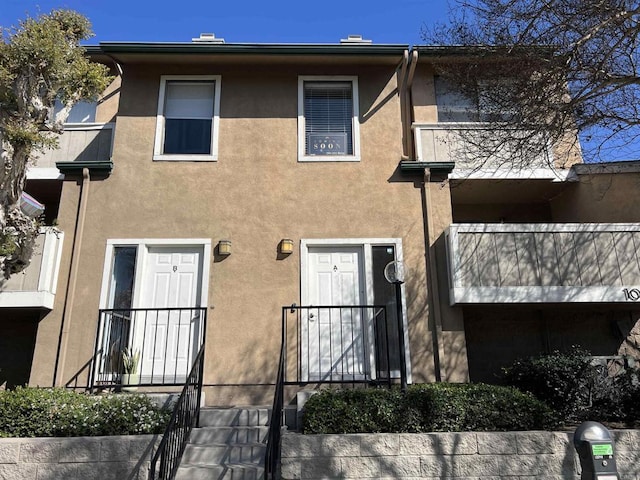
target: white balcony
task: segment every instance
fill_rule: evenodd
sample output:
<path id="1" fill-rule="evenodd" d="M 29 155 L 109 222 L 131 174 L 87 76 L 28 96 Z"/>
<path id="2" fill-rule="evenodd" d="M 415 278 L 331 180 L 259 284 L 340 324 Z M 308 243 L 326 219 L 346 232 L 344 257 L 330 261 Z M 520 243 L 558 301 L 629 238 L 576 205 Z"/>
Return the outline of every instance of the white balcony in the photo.
<path id="1" fill-rule="evenodd" d="M 628 224 L 452 224 L 446 232 L 450 297 L 450 304 L 541 303 L 579 302 L 584 303 L 632 303 L 640 300 L 640 257 L 636 249 L 640 246 L 640 223 Z"/>
<path id="2" fill-rule="evenodd" d="M 490 132 L 489 124 L 468 122 L 464 123 L 448 123 L 414 124 L 416 160 L 422 162 L 448 164 L 452 163 L 456 166 L 449 178 L 507 178 L 511 179 L 526 178 L 558 180 L 563 179 L 566 174 L 553 169 L 552 152 L 550 146 L 541 147 L 527 159 L 520 158 L 523 154 L 514 147 L 498 141 Z M 487 151 L 479 152 L 475 142 L 496 142 L 493 154 L 487 159 Z"/>
<path id="3" fill-rule="evenodd" d="M 54 300 L 55 296 L 64 234 L 53 227 L 42 227 L 34 248 L 34 252 L 29 266 L 22 271 L 13 275 L 8 279 L 0 280 L 0 308 L 19 308 L 24 307 L 53 309 Z"/>

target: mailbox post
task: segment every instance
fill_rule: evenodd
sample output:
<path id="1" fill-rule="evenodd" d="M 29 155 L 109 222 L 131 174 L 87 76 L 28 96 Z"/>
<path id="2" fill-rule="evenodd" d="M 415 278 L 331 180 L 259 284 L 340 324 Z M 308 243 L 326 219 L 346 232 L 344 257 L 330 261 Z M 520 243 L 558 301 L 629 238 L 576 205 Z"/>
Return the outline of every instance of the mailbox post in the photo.
<path id="1" fill-rule="evenodd" d="M 579 456 L 582 471 L 581 480 L 620 480 L 617 470 L 614 454 L 614 444 L 610 433 L 604 426 L 596 422 L 588 421 L 581 424 L 576 430 L 574 434 L 574 445 Z"/>

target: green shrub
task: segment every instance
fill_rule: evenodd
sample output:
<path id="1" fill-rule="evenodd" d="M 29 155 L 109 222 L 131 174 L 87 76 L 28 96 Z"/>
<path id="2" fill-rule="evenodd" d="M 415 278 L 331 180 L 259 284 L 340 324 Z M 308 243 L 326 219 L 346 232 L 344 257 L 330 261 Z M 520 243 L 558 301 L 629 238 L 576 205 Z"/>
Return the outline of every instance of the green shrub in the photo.
<path id="1" fill-rule="evenodd" d="M 303 433 L 423 432 L 440 431 L 496 431 L 541 429 L 554 426 L 550 409 L 542 402 L 513 388 L 480 384 L 440 384 L 412 385 L 404 396 L 397 390 L 327 390 L 312 396 L 305 405 L 303 424 Z"/>
<path id="2" fill-rule="evenodd" d="M 93 396 L 62 389 L 18 388 L 16 390 L 0 392 L 0 436 L 11 437 L 60 437 L 162 433 L 170 415 L 168 411 L 155 407 L 147 397 L 142 395 L 115 395 Z"/>
<path id="3" fill-rule="evenodd" d="M 570 351 L 553 353 L 516 361 L 503 371 L 505 382 L 523 391 L 529 392 L 549 405 L 555 412 L 558 422 L 566 424 L 587 420 L 603 422 L 622 422 L 633 423 L 640 420 L 640 388 L 637 368 L 628 368 L 614 375 L 609 374 L 609 365 L 594 364 L 588 352 L 574 346 Z"/>
<path id="4" fill-rule="evenodd" d="M 395 426 L 400 422 L 401 394 L 396 390 L 374 389 L 363 389 L 359 390 L 324 390 L 312 396 L 305 405 L 304 424 L 304 433 L 374 433 L 395 431 Z"/>
<path id="5" fill-rule="evenodd" d="M 556 351 L 550 354 L 519 360 L 503 370 L 506 384 L 533 395 L 546 403 L 556 412 L 560 420 L 567 422 L 582 420 L 589 410 L 591 387 L 598 372 L 591 363 L 588 352 L 578 347 L 573 347 L 569 352 Z"/>

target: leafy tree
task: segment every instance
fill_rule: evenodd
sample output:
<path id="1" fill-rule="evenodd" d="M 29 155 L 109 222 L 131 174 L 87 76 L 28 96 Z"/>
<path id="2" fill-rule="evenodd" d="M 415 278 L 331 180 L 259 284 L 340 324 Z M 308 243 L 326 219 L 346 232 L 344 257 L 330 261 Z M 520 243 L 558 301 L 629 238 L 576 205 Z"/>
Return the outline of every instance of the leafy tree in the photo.
<path id="1" fill-rule="evenodd" d="M 106 66 L 91 62 L 85 55 L 85 51 L 78 43 L 93 36 L 90 22 L 79 13 L 68 10 L 55 10 L 50 13 L 21 21 L 17 27 L 2 28 L 0 46 L 0 138 L 2 142 L 0 150 L 0 268 L 6 277 L 28 264 L 38 230 L 38 222 L 22 213 L 19 206 L 19 200 L 25 183 L 26 171 L 36 152 L 57 147 L 57 136 L 62 133 L 64 123 L 72 106 L 80 100 L 92 100 L 107 87 L 110 80 Z M 63 107 L 54 115 L 54 105 L 58 99 Z"/>
<path id="2" fill-rule="evenodd" d="M 485 135 L 470 139 L 486 158 L 500 150 L 509 151 L 512 162 L 514 147 L 522 154 L 515 157 L 520 167 L 549 144 L 571 146 L 570 142 L 577 142 L 576 132 L 580 132 L 587 141 L 588 150 L 584 152 L 587 159 L 606 159 L 610 147 L 627 148 L 627 154 L 638 154 L 637 143 L 640 138 L 640 79 L 639 62 L 640 4 L 635 0 L 456 0 L 450 21 L 424 31 L 424 38 L 432 43 L 466 47 L 465 61 L 458 61 L 444 54 L 438 63 L 438 72 L 466 96 L 479 99 L 488 123 Z M 560 154 L 566 155 L 560 161 L 572 163 L 570 153 L 577 149 L 565 148 L 556 151 L 556 164 Z M 459 48 L 457 53 L 465 53 L 465 48 Z"/>

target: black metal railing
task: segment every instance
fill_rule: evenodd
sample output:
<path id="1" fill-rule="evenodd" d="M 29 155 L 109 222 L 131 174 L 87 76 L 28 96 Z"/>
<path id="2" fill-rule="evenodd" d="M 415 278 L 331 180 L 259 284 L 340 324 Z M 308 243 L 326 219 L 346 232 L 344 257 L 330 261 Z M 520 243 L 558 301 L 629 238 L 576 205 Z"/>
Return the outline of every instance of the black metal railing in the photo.
<path id="1" fill-rule="evenodd" d="M 195 307 L 193 308 L 115 309 L 100 310 L 93 363 L 90 374 L 89 388 L 135 388 L 139 386 L 168 385 L 182 385 L 186 380 L 196 354 L 202 346 L 206 327 L 206 308 Z"/>
<path id="2" fill-rule="evenodd" d="M 161 441 L 151 460 L 149 480 L 170 480 L 174 478 L 191 431 L 195 427 L 199 426 L 199 421 L 204 365 L 204 344 L 200 349 L 181 393 L 174 407 L 171 418 L 166 428 Z"/>
<path id="3" fill-rule="evenodd" d="M 396 309 L 388 315 L 386 306 L 298 306 L 294 305 L 282 308 L 281 346 L 273 405 L 268 432 L 265 465 L 266 478 L 270 480 L 277 477 L 280 452 L 281 431 L 283 423 L 284 391 L 286 385 L 325 384 L 380 386 L 389 388 L 399 379 L 402 386 L 406 381 L 406 372 L 401 369 L 404 363 L 400 357 L 404 352 L 402 347 L 404 335 L 401 311 Z"/>
<path id="4" fill-rule="evenodd" d="M 392 379 L 400 377 L 400 356 L 398 344 L 398 327 L 395 323 L 395 316 L 389 317 L 386 306 L 292 306 L 283 308 L 283 317 L 282 321 L 284 358 L 284 384 L 327 383 L 347 383 L 351 384 L 364 383 L 391 383 Z"/>
<path id="5" fill-rule="evenodd" d="M 269 425 L 265 458 L 265 479 L 270 480 L 277 478 L 278 464 L 280 457 L 281 433 L 284 402 L 285 347 L 284 327 L 283 328 L 278 370 L 275 388 L 274 398 Z"/>

